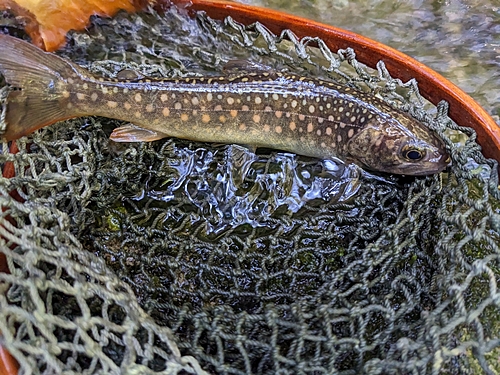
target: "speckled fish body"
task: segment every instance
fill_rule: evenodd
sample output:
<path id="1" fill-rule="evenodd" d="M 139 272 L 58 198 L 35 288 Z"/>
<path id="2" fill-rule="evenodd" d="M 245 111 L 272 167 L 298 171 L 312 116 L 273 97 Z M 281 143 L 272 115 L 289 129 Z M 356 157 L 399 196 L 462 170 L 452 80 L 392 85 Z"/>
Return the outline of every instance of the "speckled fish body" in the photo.
<path id="1" fill-rule="evenodd" d="M 308 156 L 323 158 L 335 157 L 357 163 L 366 168 L 385 172 L 414 175 L 430 174 L 440 172 L 446 167 L 447 157 L 443 144 L 432 132 L 408 115 L 391 107 L 376 97 L 339 84 L 285 73 L 269 72 L 254 72 L 231 76 L 172 79 L 108 80 L 96 77 L 71 62 L 44 52 L 27 43 L 8 36 L 0 36 L 0 70 L 12 86 L 20 88 L 9 94 L 5 138 L 13 139 L 46 125 L 68 118 L 91 115 L 103 116 L 133 123 L 116 129 L 110 137 L 115 141 L 150 141 L 169 136 L 205 142 L 234 143 L 285 150 Z"/>

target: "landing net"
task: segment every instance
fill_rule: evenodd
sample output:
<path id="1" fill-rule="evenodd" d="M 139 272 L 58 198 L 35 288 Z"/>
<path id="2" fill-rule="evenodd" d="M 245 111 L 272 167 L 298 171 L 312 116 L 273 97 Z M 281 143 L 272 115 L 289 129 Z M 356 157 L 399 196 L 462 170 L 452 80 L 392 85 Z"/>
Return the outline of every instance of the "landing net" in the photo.
<path id="1" fill-rule="evenodd" d="M 22 374 L 80 373 L 85 374 L 359 374 L 455 374 L 499 371 L 500 319 L 497 280 L 500 275 L 500 208 L 496 162 L 483 158 L 471 129 L 457 127 L 447 116 L 446 103 L 435 108 L 421 98 L 415 81 L 405 83 L 392 78 L 381 63 L 374 72 L 356 62 L 354 50 L 329 51 L 320 39 L 308 38 L 299 41 L 288 31 L 277 37 L 258 24 L 246 28 L 227 18 L 222 24 L 199 13 L 194 20 L 174 9 L 161 15 L 153 11 L 134 15 L 121 14 L 113 19 L 95 19 L 87 34 L 71 33 L 62 55 L 108 78 L 127 67 L 152 77 L 220 74 L 228 60 L 250 60 L 270 68 L 336 80 L 374 93 L 410 113 L 438 132 L 451 150 L 452 166 L 447 174 L 419 178 L 369 177 L 341 164 L 327 171 L 324 162 L 273 150 L 260 150 L 256 155 L 237 146 L 207 144 L 171 139 L 151 143 L 115 144 L 107 140 L 117 121 L 100 118 L 76 119 L 48 127 L 18 141 L 19 153 L 11 154 L 3 144 L 0 162 L 14 167 L 16 176 L 0 179 L 0 253 L 5 255 L 10 273 L 0 273 L 0 343 L 20 362 Z M 0 96 L 5 110 L 5 85 Z M 12 21 L 8 30 L 18 33 Z M 320 49 L 307 47 L 314 42 Z"/>

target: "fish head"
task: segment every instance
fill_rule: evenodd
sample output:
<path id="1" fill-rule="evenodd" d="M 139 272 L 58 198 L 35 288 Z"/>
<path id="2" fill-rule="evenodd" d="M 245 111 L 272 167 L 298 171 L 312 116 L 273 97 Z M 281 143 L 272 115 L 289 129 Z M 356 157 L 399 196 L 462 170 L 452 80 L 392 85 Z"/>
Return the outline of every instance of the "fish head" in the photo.
<path id="1" fill-rule="evenodd" d="M 348 153 L 347 158 L 369 170 L 395 174 L 416 176 L 433 174 L 441 172 L 446 168 L 450 160 L 444 144 L 431 130 L 409 116 L 406 116 L 402 119 L 377 119 L 363 128 L 349 140 L 346 148 Z"/>

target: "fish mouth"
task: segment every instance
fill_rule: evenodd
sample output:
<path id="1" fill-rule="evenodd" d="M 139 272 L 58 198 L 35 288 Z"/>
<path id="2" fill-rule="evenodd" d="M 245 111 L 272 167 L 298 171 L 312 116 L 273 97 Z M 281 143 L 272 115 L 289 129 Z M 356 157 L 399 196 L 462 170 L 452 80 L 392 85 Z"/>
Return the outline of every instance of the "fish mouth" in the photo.
<path id="1" fill-rule="evenodd" d="M 398 174 L 416 176 L 422 176 L 435 174 L 443 172 L 449 165 L 451 160 L 450 156 L 447 154 L 443 154 L 438 157 L 431 159 L 424 163 L 411 165 L 401 166 Z"/>

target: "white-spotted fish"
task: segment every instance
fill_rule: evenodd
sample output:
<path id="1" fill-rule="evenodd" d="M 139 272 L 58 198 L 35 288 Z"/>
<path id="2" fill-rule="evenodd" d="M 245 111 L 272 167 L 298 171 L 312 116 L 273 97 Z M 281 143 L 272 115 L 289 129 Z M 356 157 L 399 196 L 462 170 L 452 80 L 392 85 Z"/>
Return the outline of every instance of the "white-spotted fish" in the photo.
<path id="1" fill-rule="evenodd" d="M 7 103 L 5 139 L 12 140 L 45 126 L 66 119 L 83 116 L 95 115 L 126 121 L 131 123 L 114 130 L 110 139 L 120 142 L 151 141 L 167 137 L 175 137 L 205 142 L 236 143 L 259 147 L 274 148 L 323 159 L 335 157 L 371 170 L 408 175 L 426 175 L 440 172 L 446 168 L 449 159 L 442 141 L 423 125 L 405 113 L 394 108 L 372 95 L 335 83 L 279 72 L 253 72 L 244 74 L 201 78 L 116 80 L 99 78 L 73 63 L 16 38 L 0 34 L 0 71 L 13 89 L 9 94 Z"/>

